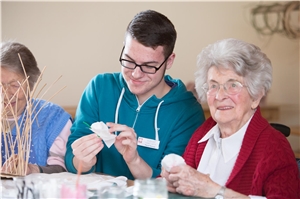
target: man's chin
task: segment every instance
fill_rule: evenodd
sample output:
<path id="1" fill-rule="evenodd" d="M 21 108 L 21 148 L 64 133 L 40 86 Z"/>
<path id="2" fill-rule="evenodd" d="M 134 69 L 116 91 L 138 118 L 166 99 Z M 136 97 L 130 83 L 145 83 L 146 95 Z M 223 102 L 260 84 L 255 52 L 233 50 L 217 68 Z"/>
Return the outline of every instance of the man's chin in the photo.
<path id="1" fill-rule="evenodd" d="M 128 89 L 132 92 L 131 93 L 137 96 L 141 95 L 142 93 L 140 90 L 136 89 Z"/>

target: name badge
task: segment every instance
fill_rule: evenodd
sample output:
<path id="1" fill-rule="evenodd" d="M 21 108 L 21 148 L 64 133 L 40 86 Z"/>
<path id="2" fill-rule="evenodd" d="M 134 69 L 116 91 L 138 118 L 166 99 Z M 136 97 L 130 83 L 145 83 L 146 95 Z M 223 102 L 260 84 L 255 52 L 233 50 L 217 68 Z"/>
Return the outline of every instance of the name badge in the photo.
<path id="1" fill-rule="evenodd" d="M 142 146 L 155 149 L 159 149 L 159 145 L 160 141 L 155 140 L 141 137 L 138 138 L 138 143 L 136 143 L 140 146 Z"/>

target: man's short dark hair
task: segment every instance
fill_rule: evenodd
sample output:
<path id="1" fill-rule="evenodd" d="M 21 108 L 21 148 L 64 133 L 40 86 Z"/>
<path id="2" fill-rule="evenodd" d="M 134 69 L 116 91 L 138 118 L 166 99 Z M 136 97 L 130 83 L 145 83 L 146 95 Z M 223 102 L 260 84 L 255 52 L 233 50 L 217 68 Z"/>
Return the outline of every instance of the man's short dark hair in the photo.
<path id="1" fill-rule="evenodd" d="M 159 46 L 164 46 L 164 53 L 165 57 L 169 56 L 173 51 L 175 45 L 177 34 L 174 26 L 168 18 L 162 14 L 152 10 L 146 10 L 136 14 L 132 20 L 128 25 L 126 34 L 129 34 L 140 43 L 145 46 L 155 48 Z"/>

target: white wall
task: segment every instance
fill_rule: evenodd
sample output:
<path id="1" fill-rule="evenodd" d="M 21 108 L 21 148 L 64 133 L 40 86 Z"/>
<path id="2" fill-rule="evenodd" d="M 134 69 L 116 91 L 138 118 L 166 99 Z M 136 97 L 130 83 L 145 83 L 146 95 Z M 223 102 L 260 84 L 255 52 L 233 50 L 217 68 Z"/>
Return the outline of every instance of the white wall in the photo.
<path id="1" fill-rule="evenodd" d="M 207 45 L 217 40 L 229 37 L 233 37 L 253 43 L 260 47 L 272 61 L 274 69 L 273 76 L 273 86 L 267 98 L 268 104 L 280 104 L 290 117 L 285 121 L 294 125 L 299 124 L 299 40 L 293 40 L 280 35 L 265 37 L 257 34 L 250 21 L 250 10 L 260 2 L 250 2 L 124 2 L 2 2 L 2 30 L 2 40 L 14 39 L 28 46 L 35 55 L 40 67 L 47 66 L 42 82 L 50 84 L 59 76 L 64 75 L 59 81 L 57 87 L 52 87 L 48 94 L 52 94 L 64 85 L 68 87 L 56 96 L 51 101 L 63 106 L 77 104 L 83 90 L 90 79 L 98 73 L 120 71 L 118 59 L 122 46 L 124 33 L 128 23 L 137 12 L 147 9 L 153 9 L 163 13 L 174 23 L 178 33 L 178 38 L 175 50 L 177 56 L 172 69 L 167 72 L 175 78 L 181 78 L 184 82 L 193 81 L 197 54 Z"/>

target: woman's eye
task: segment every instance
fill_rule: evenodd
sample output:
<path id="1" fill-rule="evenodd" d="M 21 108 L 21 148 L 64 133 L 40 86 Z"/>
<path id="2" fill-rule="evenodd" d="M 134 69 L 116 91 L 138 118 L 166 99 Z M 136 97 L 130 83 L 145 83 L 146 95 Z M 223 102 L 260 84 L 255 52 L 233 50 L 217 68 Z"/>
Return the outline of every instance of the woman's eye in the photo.
<path id="1" fill-rule="evenodd" d="M 217 88 L 217 84 L 211 84 L 210 87 L 210 89 L 214 89 Z"/>
<path id="2" fill-rule="evenodd" d="M 232 83 L 229 85 L 233 88 L 235 88 L 237 86 L 236 83 Z"/>

